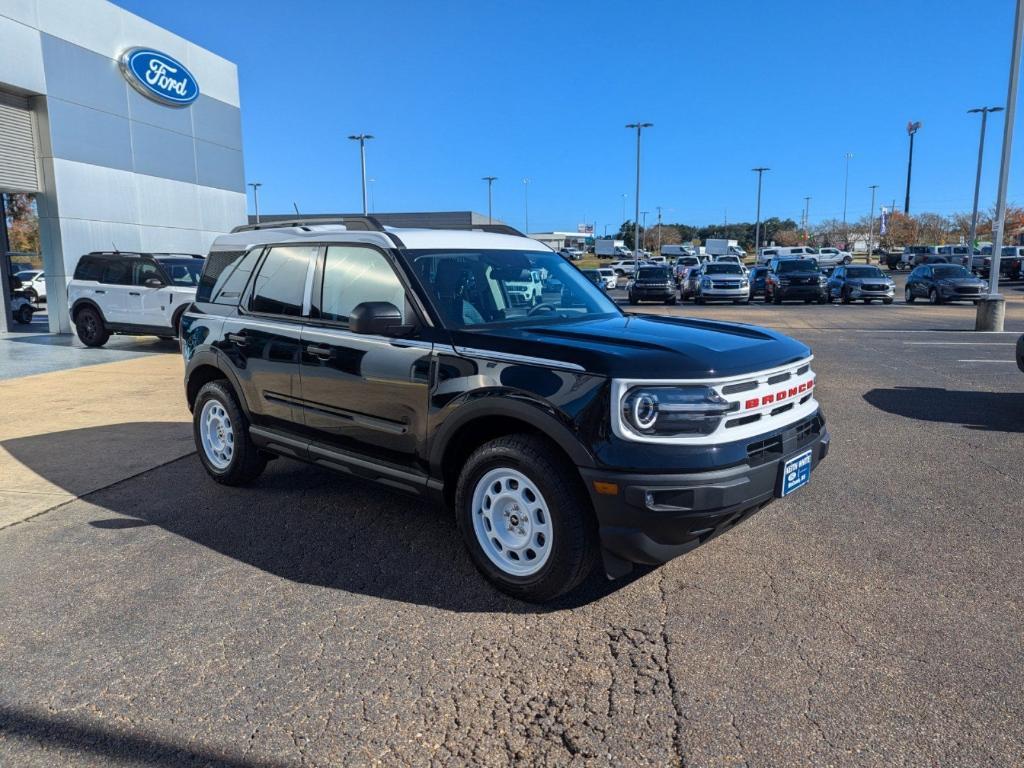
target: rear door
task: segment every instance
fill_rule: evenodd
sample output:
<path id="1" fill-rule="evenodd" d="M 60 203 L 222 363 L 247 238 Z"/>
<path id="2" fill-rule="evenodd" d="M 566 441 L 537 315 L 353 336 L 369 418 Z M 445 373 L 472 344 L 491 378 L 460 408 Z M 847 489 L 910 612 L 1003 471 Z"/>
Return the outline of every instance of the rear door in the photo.
<path id="1" fill-rule="evenodd" d="M 299 348 L 303 316 L 308 313 L 308 292 L 318 251 L 318 246 L 298 245 L 269 247 L 263 254 L 241 300 L 238 314 L 225 320 L 221 349 L 231 367 L 245 398 L 254 425 L 293 432 L 301 426 L 302 416 L 297 402 L 299 394 Z"/>
<path id="2" fill-rule="evenodd" d="M 107 322 L 115 324 L 128 325 L 130 321 L 128 310 L 128 294 L 132 287 L 132 259 L 115 257 L 107 259 L 100 277 L 99 284 L 94 290 L 96 302 L 101 309 Z"/>
<path id="3" fill-rule="evenodd" d="M 425 437 L 432 344 L 415 333 L 401 338 L 354 333 L 349 328 L 349 317 L 356 306 L 365 302 L 388 302 L 399 308 L 407 325 L 420 324 L 407 297 L 406 286 L 385 252 L 368 244 L 328 245 L 321 256 L 311 300 L 311 318 L 302 331 L 301 389 L 305 423 L 310 439 L 335 450 L 357 452 L 403 468 L 412 468 Z"/>

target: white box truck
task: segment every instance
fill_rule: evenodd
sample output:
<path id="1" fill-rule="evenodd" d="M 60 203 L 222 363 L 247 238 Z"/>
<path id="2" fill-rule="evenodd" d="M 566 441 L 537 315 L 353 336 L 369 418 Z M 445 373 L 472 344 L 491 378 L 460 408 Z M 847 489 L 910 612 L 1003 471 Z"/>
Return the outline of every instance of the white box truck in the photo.
<path id="1" fill-rule="evenodd" d="M 707 255 L 713 259 L 719 256 L 731 255 L 737 256 L 743 261 L 746 257 L 746 252 L 738 246 L 738 241 L 730 239 L 707 239 L 705 245 Z"/>
<path id="2" fill-rule="evenodd" d="M 608 258 L 619 259 L 632 258 L 632 252 L 626 248 L 623 240 L 616 240 L 609 238 L 599 238 L 595 240 L 595 255 L 600 258 Z"/>

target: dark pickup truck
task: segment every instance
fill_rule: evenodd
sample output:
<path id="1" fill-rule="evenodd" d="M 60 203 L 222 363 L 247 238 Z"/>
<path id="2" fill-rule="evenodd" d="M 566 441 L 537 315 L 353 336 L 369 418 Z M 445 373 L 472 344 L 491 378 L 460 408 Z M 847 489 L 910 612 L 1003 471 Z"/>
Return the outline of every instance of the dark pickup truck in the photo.
<path id="1" fill-rule="evenodd" d="M 184 314 L 182 338 L 187 403 L 192 412 L 199 459 L 212 480 L 229 485 L 251 484 L 274 455 L 297 459 L 433 500 L 453 512 L 468 553 L 479 570 L 499 588 L 524 600 L 547 601 L 578 585 L 600 559 L 608 576 L 623 576 L 636 563 L 661 564 L 728 530 L 775 500 L 800 490 L 829 450 L 829 436 L 819 404 L 810 348 L 773 330 L 706 320 L 629 315 L 559 255 L 503 225 L 469 231 L 384 228 L 373 217 L 349 217 L 332 223 L 299 221 L 245 227 L 215 240 L 193 306 Z M 512 301 L 509 288 L 533 270 L 545 275 L 545 289 L 536 305 Z"/>

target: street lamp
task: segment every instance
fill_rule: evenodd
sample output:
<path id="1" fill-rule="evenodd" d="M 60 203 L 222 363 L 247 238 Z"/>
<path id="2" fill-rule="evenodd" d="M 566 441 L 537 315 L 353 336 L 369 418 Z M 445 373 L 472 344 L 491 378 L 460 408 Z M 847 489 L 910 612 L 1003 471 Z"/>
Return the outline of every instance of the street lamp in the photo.
<path id="1" fill-rule="evenodd" d="M 804 233 L 805 245 L 808 241 L 809 237 L 808 229 L 809 225 L 809 203 L 812 198 L 809 195 L 804 197 L 805 202 L 804 219 Z"/>
<path id="2" fill-rule="evenodd" d="M 968 110 L 969 114 L 978 113 L 982 114 L 980 133 L 976 179 L 974 191 L 973 205 L 969 236 L 968 245 L 969 250 L 967 267 L 970 271 L 973 266 L 973 253 L 976 236 L 980 184 L 982 172 L 983 155 L 986 132 L 987 114 L 1003 111 L 1003 107 L 988 107 L 976 108 Z"/>
<path id="3" fill-rule="evenodd" d="M 360 149 L 362 192 L 363 216 L 368 215 L 367 194 L 366 160 L 365 155 L 365 142 L 376 137 L 369 134 L 362 133 L 348 136 L 349 140 L 359 141 Z"/>
<path id="4" fill-rule="evenodd" d="M 258 195 L 258 190 L 263 184 L 259 182 L 252 182 L 247 185 L 253 189 L 255 220 L 256 225 L 260 223 L 260 219 Z"/>
<path id="5" fill-rule="evenodd" d="M 637 137 L 636 152 L 636 191 L 635 195 L 634 246 L 634 259 L 639 258 L 636 252 L 639 248 L 639 234 L 640 202 L 640 158 L 641 136 L 642 130 L 645 128 L 653 127 L 653 123 L 645 122 L 636 122 L 624 126 L 629 129 L 635 129 Z"/>
<path id="6" fill-rule="evenodd" d="M 873 233 L 875 199 L 876 191 L 879 185 L 871 185 L 872 198 L 871 207 L 869 215 L 869 236 L 867 246 L 867 250 L 866 263 L 871 264 Z"/>
<path id="7" fill-rule="evenodd" d="M 760 221 L 761 203 L 762 181 L 763 173 L 770 170 L 770 168 L 764 167 L 756 167 L 751 170 L 758 174 L 757 197 L 757 208 L 755 230 L 755 256 L 757 255 L 760 244 Z"/>
<path id="8" fill-rule="evenodd" d="M 1000 171 L 996 201 L 996 218 L 993 224 L 994 234 L 992 255 L 990 265 L 990 294 L 979 301 L 975 329 L 983 331 L 1003 331 L 1006 301 L 998 293 L 1001 253 L 1003 244 L 1006 208 L 1006 198 L 1012 143 L 1021 56 L 1022 35 L 1024 31 L 1024 0 L 1017 0 L 1010 63 L 1011 67 L 1006 105 Z"/>
<path id="9" fill-rule="evenodd" d="M 909 148 L 905 204 L 904 213 L 909 215 L 912 164 L 914 140 L 915 135 L 922 125 L 922 122 L 911 122 L 907 123 L 907 131 L 909 138 Z"/>
<path id="10" fill-rule="evenodd" d="M 658 215 L 658 243 L 657 248 L 660 256 L 662 245 L 662 206 L 658 205 L 656 208 Z"/>
<path id="11" fill-rule="evenodd" d="M 524 187 L 524 233 L 529 234 L 528 213 L 528 187 L 530 179 L 525 176 L 522 180 Z"/>
<path id="12" fill-rule="evenodd" d="M 642 220 L 643 224 L 639 231 L 638 236 L 640 244 L 642 248 L 643 242 L 642 237 L 644 232 L 647 230 L 646 225 L 646 217 L 650 211 L 641 211 Z"/>
<path id="13" fill-rule="evenodd" d="M 622 199 L 622 220 L 623 224 L 625 221 L 625 212 L 626 198 L 628 197 L 628 193 L 622 193 L 621 197 Z"/>
<path id="14" fill-rule="evenodd" d="M 369 209 L 371 214 L 375 211 L 374 196 L 374 186 L 376 182 L 376 179 L 371 177 L 367 179 L 368 186 L 369 202 Z"/>
<path id="15" fill-rule="evenodd" d="M 843 217 L 844 233 L 844 238 L 847 245 L 849 241 L 849 235 L 847 221 L 848 182 L 849 170 L 849 161 L 854 155 L 848 152 L 844 154 L 845 160 L 844 193 Z"/>
<path id="16" fill-rule="evenodd" d="M 498 178 L 495 176 L 486 176 L 481 179 L 487 181 L 488 185 L 488 224 L 492 224 L 492 190 L 493 182 Z"/>

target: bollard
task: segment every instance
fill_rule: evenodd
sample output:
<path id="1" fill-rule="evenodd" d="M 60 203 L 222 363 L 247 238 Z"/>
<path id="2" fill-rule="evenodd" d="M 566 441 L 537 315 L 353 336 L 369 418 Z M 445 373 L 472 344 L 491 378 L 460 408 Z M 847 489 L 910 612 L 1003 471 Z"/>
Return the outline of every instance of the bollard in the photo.
<path id="1" fill-rule="evenodd" d="M 1002 332 L 1004 328 L 1005 308 L 1005 298 L 1001 295 L 995 294 L 981 298 L 978 302 L 975 329 L 977 331 L 989 331 Z"/>

